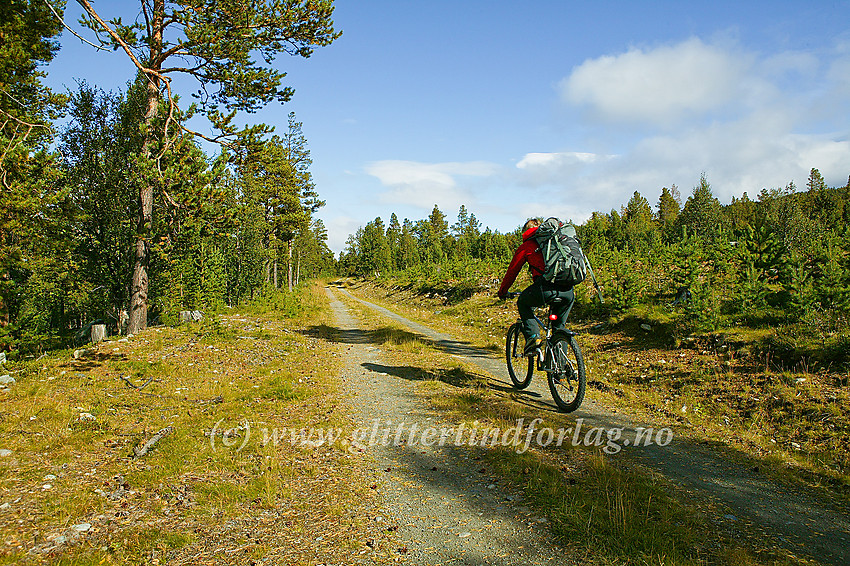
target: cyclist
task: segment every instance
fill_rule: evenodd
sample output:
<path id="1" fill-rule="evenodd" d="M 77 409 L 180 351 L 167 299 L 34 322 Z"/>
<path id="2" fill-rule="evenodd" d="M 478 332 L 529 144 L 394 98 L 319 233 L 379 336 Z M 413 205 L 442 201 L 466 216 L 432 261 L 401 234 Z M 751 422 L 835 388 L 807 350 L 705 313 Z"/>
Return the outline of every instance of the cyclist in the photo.
<path id="1" fill-rule="evenodd" d="M 512 258 L 497 294 L 500 299 L 505 299 L 509 290 L 523 266 L 527 262 L 533 283 L 519 294 L 517 308 L 522 322 L 521 329 L 526 341 L 523 355 L 531 355 L 539 348 L 543 341 L 539 334 L 540 328 L 535 319 L 533 308 L 551 304 L 554 299 L 560 298 L 561 302 L 552 306 L 553 314 L 557 315 L 557 320 L 553 322 L 553 330 L 563 329 L 567 318 L 575 299 L 572 287 L 559 286 L 546 281 L 542 276 L 545 270 L 544 258 L 534 237 L 541 223 L 539 219 L 533 218 L 526 222 L 523 228 L 523 241 Z"/>

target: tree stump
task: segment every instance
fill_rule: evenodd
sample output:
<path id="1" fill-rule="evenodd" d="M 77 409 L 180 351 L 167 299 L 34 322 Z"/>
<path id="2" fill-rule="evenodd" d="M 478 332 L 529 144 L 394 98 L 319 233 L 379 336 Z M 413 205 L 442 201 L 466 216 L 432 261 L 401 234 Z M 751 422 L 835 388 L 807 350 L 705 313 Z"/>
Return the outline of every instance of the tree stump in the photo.
<path id="1" fill-rule="evenodd" d="M 106 337 L 106 324 L 96 324 L 91 327 L 91 342 L 95 344 L 103 341 Z"/>

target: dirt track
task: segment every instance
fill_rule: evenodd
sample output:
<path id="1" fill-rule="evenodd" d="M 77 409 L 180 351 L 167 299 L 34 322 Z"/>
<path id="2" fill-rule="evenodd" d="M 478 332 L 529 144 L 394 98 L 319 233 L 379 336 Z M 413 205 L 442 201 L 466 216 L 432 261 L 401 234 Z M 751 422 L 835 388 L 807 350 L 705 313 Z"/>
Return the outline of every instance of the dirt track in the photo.
<path id="1" fill-rule="evenodd" d="M 388 506 L 398 518 L 410 516 L 410 521 L 399 525 L 399 538 L 406 540 L 417 563 L 439 563 L 451 558 L 465 564 L 534 564 L 557 563 L 565 557 L 557 557 L 545 539 L 545 528 L 528 529 L 537 519 L 516 499 L 520 494 L 507 494 L 476 473 L 464 453 L 442 449 L 431 451 L 391 447 L 374 453 L 384 474 Z M 756 461 L 751 467 L 734 463 L 722 453 L 729 448 L 692 444 L 677 439 L 667 446 L 627 446 L 616 456 L 631 458 L 654 469 L 684 488 L 706 493 L 729 511 L 717 518 L 718 527 L 728 531 L 733 537 L 738 533 L 755 534 L 800 556 L 808 556 L 824 564 L 850 564 L 850 511 L 830 506 L 812 493 L 780 486 L 759 474 Z M 380 353 L 366 341 L 355 320 L 332 294 L 339 291 L 433 341 L 442 349 L 475 364 L 507 387 L 504 365 L 500 358 L 409 320 L 339 289 L 328 292 L 341 330 L 341 339 L 353 344 L 348 368 L 351 386 L 361 398 L 364 422 L 377 418 L 395 422 L 436 419 L 415 402 L 408 382 L 381 370 Z M 576 416 L 589 426 L 624 428 L 623 445 L 632 444 L 636 423 L 620 414 L 610 413 L 593 401 L 591 392 Z M 556 410 L 543 380 L 537 378 L 523 395 L 528 404 L 542 411 Z"/>
<path id="2" fill-rule="evenodd" d="M 414 383 L 392 373 L 392 368 L 383 364 L 380 350 L 372 345 L 353 314 L 327 290 L 338 326 L 336 339 L 347 346 L 345 374 L 346 385 L 364 430 L 377 430 L 375 443 L 362 442 L 363 448 L 373 460 L 377 487 L 383 494 L 387 516 L 378 519 L 397 534 L 397 546 L 407 558 L 407 562 L 415 564 L 524 565 L 578 563 L 563 556 L 563 551 L 548 543 L 544 519 L 524 505 L 521 493 L 506 491 L 493 476 L 483 471 L 473 451 L 451 445 L 439 446 L 410 445 L 406 442 L 397 447 L 394 441 L 398 425 L 404 425 L 403 439 L 407 440 L 414 425 L 417 431 L 443 428 L 439 416 L 427 410 L 413 392 Z M 388 429 L 390 442 L 385 447 L 380 439 Z"/>

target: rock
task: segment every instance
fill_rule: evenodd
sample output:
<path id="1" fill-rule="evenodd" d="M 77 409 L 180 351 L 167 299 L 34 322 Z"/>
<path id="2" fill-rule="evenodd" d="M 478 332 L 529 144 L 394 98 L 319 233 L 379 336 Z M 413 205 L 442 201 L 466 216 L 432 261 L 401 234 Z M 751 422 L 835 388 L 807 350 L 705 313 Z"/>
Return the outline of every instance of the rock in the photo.
<path id="1" fill-rule="evenodd" d="M 91 529 L 92 525 L 89 523 L 81 523 L 79 524 L 73 525 L 71 528 L 75 531 L 79 533 L 86 532 Z"/>
<path id="2" fill-rule="evenodd" d="M 731 514 L 726 514 L 725 516 L 724 514 L 724 518 L 731 521 L 737 521 L 737 517 Z"/>
<path id="3" fill-rule="evenodd" d="M 645 331 L 651 331 L 652 329 L 652 327 L 648 324 L 644 323 L 640 325 L 640 328 Z"/>
<path id="4" fill-rule="evenodd" d="M 10 376 L 10 375 L 7 374 L 5 375 L 0 376 L 0 385 L 12 385 L 16 383 L 15 379 Z"/>
<path id="5" fill-rule="evenodd" d="M 62 535 L 58 535 L 58 536 L 54 538 L 52 542 L 58 545 L 64 544 L 68 540 L 66 536 Z"/>
<path id="6" fill-rule="evenodd" d="M 10 508 L 11 507 L 10 503 L 6 502 L 2 504 L 0 504 L 0 510 L 6 510 Z"/>
<path id="7" fill-rule="evenodd" d="M 198 322 L 204 319 L 204 313 L 201 311 L 194 310 L 196 311 L 180 311 L 179 316 L 179 322 L 181 323 Z"/>
<path id="8" fill-rule="evenodd" d="M 6 362 L 6 353 L 4 352 L 0 352 L 0 364 L 5 364 Z"/>
<path id="9" fill-rule="evenodd" d="M 806 380 L 806 378 L 805 378 L 800 377 L 795 379 L 795 384 L 799 385 L 800 384 L 804 383 Z"/>
<path id="10" fill-rule="evenodd" d="M 0 457 L 7 457 L 12 455 L 12 451 L 7 449 L 0 449 Z"/>
<path id="11" fill-rule="evenodd" d="M 53 486 L 49 483 L 46 483 L 42 485 L 42 490 L 44 491 L 51 490 Z"/>
<path id="12" fill-rule="evenodd" d="M 87 412 L 81 412 L 78 418 L 78 422 L 92 421 L 96 421 L 96 417 L 92 414 Z"/>
<path id="13" fill-rule="evenodd" d="M 84 349 L 78 349 L 73 352 L 73 358 L 75 359 L 79 359 L 85 354 L 86 350 Z"/>
<path id="14" fill-rule="evenodd" d="M 57 479 L 57 476 L 52 474 L 47 474 L 43 479 L 43 480 L 48 481 L 52 481 Z"/>

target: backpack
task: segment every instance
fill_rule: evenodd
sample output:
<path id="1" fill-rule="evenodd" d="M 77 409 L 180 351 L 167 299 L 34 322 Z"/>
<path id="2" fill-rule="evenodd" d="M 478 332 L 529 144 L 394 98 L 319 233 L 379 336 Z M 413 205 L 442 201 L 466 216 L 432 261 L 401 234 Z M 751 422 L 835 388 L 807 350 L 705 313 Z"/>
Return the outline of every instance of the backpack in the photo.
<path id="1" fill-rule="evenodd" d="M 542 275 L 544 279 L 554 284 L 566 287 L 572 287 L 584 281 L 587 274 L 587 266 L 585 256 L 581 248 L 574 226 L 560 222 L 557 218 L 549 218 L 540 225 L 534 236 L 544 260 L 545 270 Z"/>

